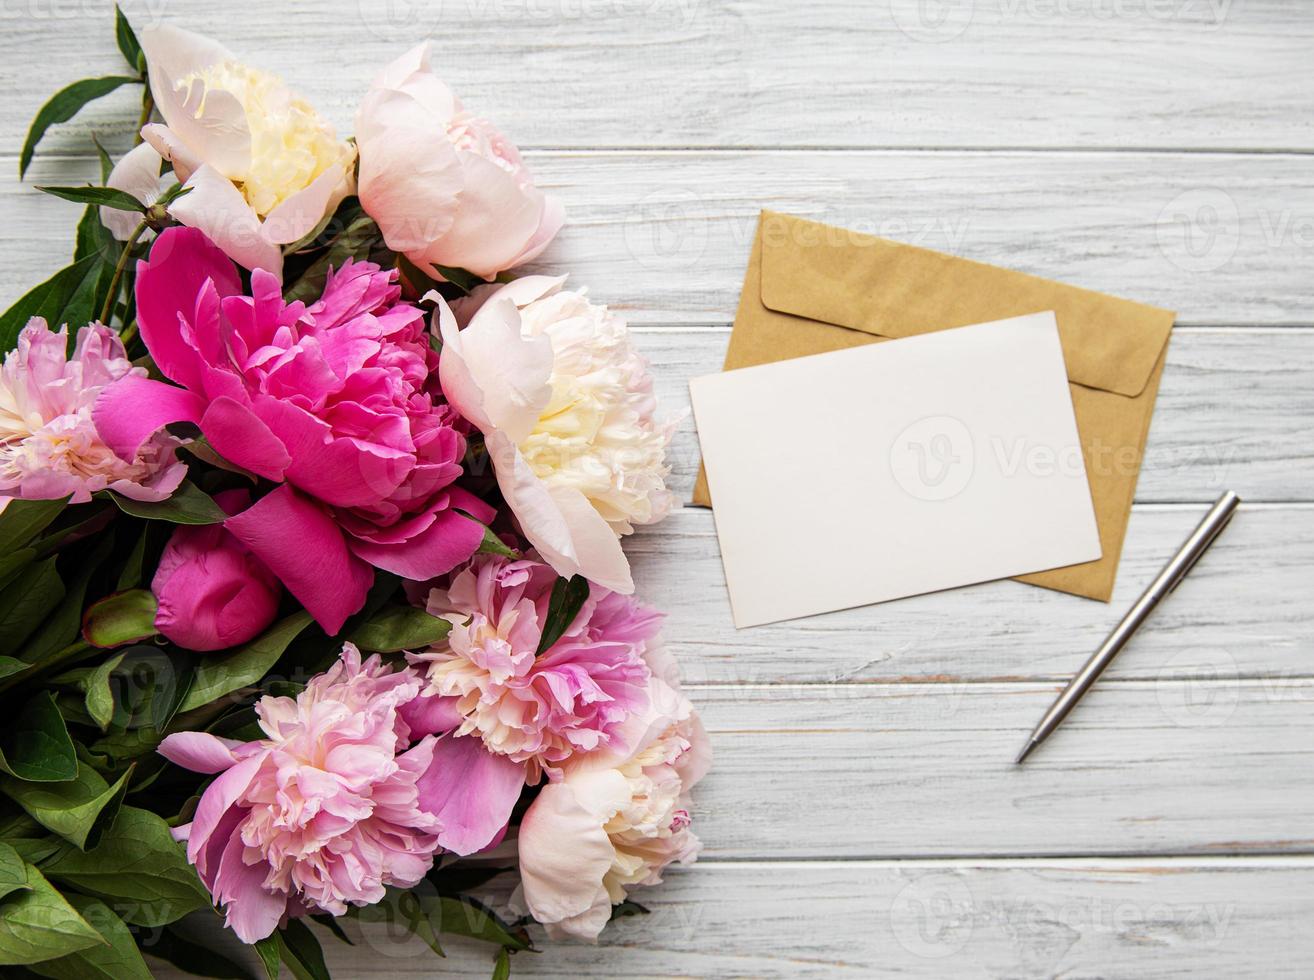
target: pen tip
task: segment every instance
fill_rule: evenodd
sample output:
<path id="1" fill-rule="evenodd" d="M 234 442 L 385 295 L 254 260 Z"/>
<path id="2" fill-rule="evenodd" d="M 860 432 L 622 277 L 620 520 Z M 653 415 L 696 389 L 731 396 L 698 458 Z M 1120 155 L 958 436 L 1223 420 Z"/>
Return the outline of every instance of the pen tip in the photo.
<path id="1" fill-rule="evenodd" d="M 1015 759 L 1015 765 L 1020 764 L 1025 760 L 1038 745 L 1038 741 L 1031 738 Z"/>

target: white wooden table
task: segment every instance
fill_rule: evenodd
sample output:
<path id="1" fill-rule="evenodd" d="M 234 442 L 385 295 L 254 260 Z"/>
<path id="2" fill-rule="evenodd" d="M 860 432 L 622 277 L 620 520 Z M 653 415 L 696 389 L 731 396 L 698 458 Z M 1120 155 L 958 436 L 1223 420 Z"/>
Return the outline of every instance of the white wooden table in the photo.
<path id="1" fill-rule="evenodd" d="M 253 63 L 285 74 L 347 133 L 359 95 L 377 67 L 424 34 L 436 38 L 436 65 L 470 106 L 499 122 L 570 211 L 570 223 L 543 261 L 631 316 L 670 409 L 687 405 L 686 379 L 720 367 L 757 209 L 767 206 L 1141 299 L 1179 311 L 1116 594 L 1107 606 L 1008 582 L 737 633 L 731 624 L 710 513 L 690 509 L 630 541 L 641 592 L 671 612 L 666 632 L 712 733 L 718 763 L 697 797 L 703 861 L 639 897 L 653 914 L 616 924 L 601 947 L 559 946 L 514 958 L 516 976 L 1218 976 L 1307 977 L 1314 974 L 1314 434 L 1314 6 L 1293 0 L 828 0 L 350 0 L 334 3 L 139 1 L 124 5 L 139 26 L 160 19 L 218 36 Z M 104 0 L 5 0 L 0 7 L 0 149 L 4 303 L 47 274 L 69 249 L 77 210 L 16 182 L 16 157 L 29 119 L 43 99 L 70 79 L 120 70 Z M 1054 740 L 1021 770 L 1009 763 L 1040 711 L 1222 488 L 1247 499 L 1238 520 Z M 402 942 L 325 946 L 342 977 L 487 975 L 487 951 L 458 946 L 444 964 Z M 94 173 L 87 134 L 130 125 L 135 98 L 125 90 L 48 137 L 28 182 L 67 183 Z M 675 485 L 687 494 L 698 459 L 689 423 L 675 443 Z"/>

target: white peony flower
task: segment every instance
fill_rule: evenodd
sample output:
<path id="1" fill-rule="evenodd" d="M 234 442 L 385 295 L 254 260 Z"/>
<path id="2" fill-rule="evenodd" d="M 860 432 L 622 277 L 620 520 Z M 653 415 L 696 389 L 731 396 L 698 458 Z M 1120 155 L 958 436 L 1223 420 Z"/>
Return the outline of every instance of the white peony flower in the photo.
<path id="1" fill-rule="evenodd" d="M 564 279 L 532 275 L 504 286 L 482 286 L 452 308 L 438 304 L 443 345 L 440 368 L 443 392 L 460 413 L 482 431 L 500 488 L 526 537 L 561 576 L 578 574 L 623 595 L 633 591 L 632 579 L 618 539 L 638 525 L 655 523 L 671 512 L 676 500 L 666 486 L 666 450 L 679 418 L 659 422 L 647 363 L 631 345 L 624 320 L 579 292 L 561 289 Z"/>

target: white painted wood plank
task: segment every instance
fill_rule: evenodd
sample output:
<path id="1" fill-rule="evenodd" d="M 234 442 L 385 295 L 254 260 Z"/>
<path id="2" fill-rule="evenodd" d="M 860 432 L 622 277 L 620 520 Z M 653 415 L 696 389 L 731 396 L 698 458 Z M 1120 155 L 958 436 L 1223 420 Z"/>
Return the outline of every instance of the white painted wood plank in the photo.
<path id="1" fill-rule="evenodd" d="M 689 509 L 627 541 L 639 596 L 668 613 L 663 637 L 680 661 L 686 682 L 725 684 L 822 684 L 935 682 L 958 686 L 975 681 L 1066 680 L 1077 670 L 1185 538 L 1206 507 L 1138 508 L 1134 511 L 1115 594 L 1108 605 L 1008 580 L 739 631 L 733 628 L 711 513 Z M 1314 554 L 1314 508 L 1246 508 L 1171 598 L 1160 607 L 1105 675 L 1104 684 L 1130 679 L 1201 684 L 1215 679 L 1262 678 L 1278 693 L 1299 678 L 1314 676 L 1314 607 L 1309 600 Z"/>
<path id="2" fill-rule="evenodd" d="M 1303 329 L 1245 330 L 1218 331 L 1177 328 L 1172 338 L 1137 492 L 1138 501 L 1212 501 L 1223 489 L 1236 489 L 1246 500 L 1314 500 L 1314 331 Z M 663 412 L 688 412 L 688 379 L 720 371 L 729 334 L 727 329 L 700 332 L 653 329 L 636 332 L 637 342 L 651 362 Z M 672 444 L 673 483 L 687 500 L 701 456 L 692 420 L 685 420 Z"/>
<path id="3" fill-rule="evenodd" d="M 695 793 L 694 821 L 710 855 L 728 857 L 816 858 L 1310 852 L 1314 847 L 1308 815 L 1314 803 L 1314 682 L 1170 681 L 1097 685 L 1056 735 L 1021 767 L 1012 762 L 1058 685 L 1012 684 L 854 685 L 813 688 L 700 688 L 690 693 L 703 714 L 716 754 L 715 768 Z"/>
<path id="4" fill-rule="evenodd" d="M 1307 157 L 1290 155 L 783 152 L 675 153 L 543 152 L 530 156 L 541 183 L 562 196 L 568 211 L 568 225 L 542 259 L 541 268 L 571 272 L 574 281 L 642 323 L 725 323 L 733 317 L 758 213 L 764 206 L 1054 278 L 1178 310 L 1180 324 L 1284 325 L 1314 322 L 1314 279 L 1308 273 L 1314 254 L 1314 189 Z M 0 158 L 0 207 L 7 218 L 1 243 L 9 262 L 2 285 L 5 299 L 49 275 L 53 264 L 67 256 L 78 209 L 17 183 L 13 162 Z M 39 159 L 28 183 L 72 183 L 95 178 L 94 162 Z"/>
<path id="5" fill-rule="evenodd" d="M 226 42 L 242 59 L 285 75 L 340 127 L 348 127 L 367 82 L 382 65 L 427 35 L 435 40 L 435 65 L 472 108 L 496 120 L 525 146 L 935 146 L 1313 148 L 1314 128 L 1308 110 L 1314 13 L 1307 4 L 1268 0 L 1178 0 L 1111 3 L 1098 0 L 957 0 L 953 2 L 836 0 L 823 4 L 681 0 L 340 0 L 334 3 L 289 5 L 247 0 L 215 5 L 196 0 L 125 0 L 124 6 L 139 28 L 164 21 L 208 33 Z M 9 95 L 0 109 L 0 143 L 12 147 L 43 99 L 76 77 L 121 71 L 106 7 L 81 0 L 6 0 L 0 25 L 14 54 L 0 65 L 0 83 Z M 114 116 L 99 108 L 72 126 L 65 148 Z"/>
<path id="6" fill-rule="evenodd" d="M 1276 980 L 1305 978 L 1314 967 L 1314 933 L 1302 925 L 1314 912 L 1314 869 L 1307 861 L 1159 861 L 903 862 L 704 864 L 672 872 L 662 886 L 635 892 L 651 914 L 613 922 L 598 946 L 545 943 L 541 953 L 513 957 L 513 977 L 618 977 L 817 978 L 890 976 L 939 978 L 970 977 L 1134 976 L 1143 980 L 1250 975 L 1262 960 L 1264 976 Z M 342 945 L 316 926 L 335 977 L 488 977 L 492 960 L 487 947 L 453 938 L 445 943 L 448 959 L 442 962 L 419 943 L 382 928 L 361 929 L 348 922 L 355 947 Z M 182 976 L 161 968 L 161 979 Z"/>

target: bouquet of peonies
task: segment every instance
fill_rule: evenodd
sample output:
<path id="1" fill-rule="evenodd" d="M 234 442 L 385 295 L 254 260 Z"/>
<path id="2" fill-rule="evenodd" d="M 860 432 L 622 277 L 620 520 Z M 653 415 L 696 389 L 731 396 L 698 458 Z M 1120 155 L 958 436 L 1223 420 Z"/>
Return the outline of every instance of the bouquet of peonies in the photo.
<path id="1" fill-rule="evenodd" d="M 507 273 L 543 252 L 564 221 L 559 203 L 536 188 L 516 149 L 488 122 L 469 113 L 431 69 L 427 44 L 385 66 L 362 99 L 352 140 L 344 140 L 277 77 L 244 64 L 215 42 L 171 27 L 137 35 L 117 12 L 117 42 L 133 73 L 73 83 L 40 109 L 20 158 L 25 171 L 45 130 L 122 85 L 144 85 L 136 145 L 115 163 L 102 148 L 102 185 L 39 188 L 84 206 L 73 261 L 0 316 L 0 709 L 0 958 L 20 975 L 149 977 L 143 953 L 208 976 L 247 975 L 178 920 L 213 905 L 274 978 L 283 965 L 299 978 L 328 976 L 314 927 L 350 942 L 339 917 L 400 923 L 439 953 L 444 932 L 495 943 L 494 976 L 508 976 L 510 953 L 531 948 L 528 923 L 543 923 L 548 935 L 594 939 L 613 916 L 644 911 L 627 896 L 699 850 L 689 826 L 689 792 L 709 766 L 706 737 L 658 640 L 660 615 L 636 599 L 621 538 L 670 512 L 665 455 L 675 421 L 657 418 L 650 377 L 620 318 L 555 277 Z M 470 893 L 500 894 L 500 915 Z"/>

